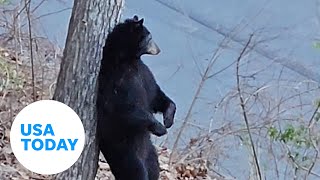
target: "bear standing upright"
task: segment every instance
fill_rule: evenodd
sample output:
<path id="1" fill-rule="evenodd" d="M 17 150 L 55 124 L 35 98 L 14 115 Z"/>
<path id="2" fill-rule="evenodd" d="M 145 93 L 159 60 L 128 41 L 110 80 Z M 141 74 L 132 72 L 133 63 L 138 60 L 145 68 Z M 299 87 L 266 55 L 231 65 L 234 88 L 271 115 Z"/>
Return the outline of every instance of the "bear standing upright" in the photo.
<path id="1" fill-rule="evenodd" d="M 161 136 L 167 133 L 166 129 L 172 126 L 176 109 L 175 103 L 169 98 L 163 92 L 156 82 L 152 73 L 140 58 L 143 54 L 157 55 L 160 51 L 147 28 L 143 24 L 143 19 L 139 20 L 136 15 L 132 19 L 128 19 L 114 27 L 113 31 L 109 33 L 103 50 L 103 54 L 98 81 L 97 109 L 99 146 L 101 151 L 109 164 L 112 172 L 117 180 L 159 180 L 159 166 L 157 153 L 150 139 L 151 133 L 157 136 Z M 159 112 L 163 114 L 164 125 L 159 122 L 155 119 L 154 114 Z"/>

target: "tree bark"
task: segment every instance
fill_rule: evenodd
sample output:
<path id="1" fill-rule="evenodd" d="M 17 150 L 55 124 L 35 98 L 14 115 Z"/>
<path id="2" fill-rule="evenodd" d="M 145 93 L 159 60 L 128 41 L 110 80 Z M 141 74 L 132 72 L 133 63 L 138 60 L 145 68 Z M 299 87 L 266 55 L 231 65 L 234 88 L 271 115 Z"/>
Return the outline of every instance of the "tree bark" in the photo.
<path id="1" fill-rule="evenodd" d="M 82 120 L 85 130 L 86 140 L 83 152 L 77 162 L 69 169 L 55 176 L 56 179 L 61 179 L 66 180 L 71 179 L 80 180 L 93 180 L 96 175 L 98 164 L 99 149 L 97 145 L 96 134 L 96 127 L 97 123 L 96 114 L 96 81 L 100 65 L 100 61 L 102 57 L 102 50 L 105 40 L 107 34 L 115 24 L 119 21 L 121 12 L 125 0 L 75 0 L 69 25 L 68 33 L 64 51 L 64 55 L 62 60 L 56 88 L 53 99 L 64 103 L 71 107 L 79 116 Z"/>

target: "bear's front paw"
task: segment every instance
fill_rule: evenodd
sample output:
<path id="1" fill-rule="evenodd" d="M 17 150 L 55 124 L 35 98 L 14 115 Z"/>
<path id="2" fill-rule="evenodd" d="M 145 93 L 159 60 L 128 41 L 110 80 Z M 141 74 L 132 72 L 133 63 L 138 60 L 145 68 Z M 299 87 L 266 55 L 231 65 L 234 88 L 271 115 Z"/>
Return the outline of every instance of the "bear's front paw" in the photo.
<path id="1" fill-rule="evenodd" d="M 163 115 L 164 120 L 164 124 L 166 128 L 170 128 L 173 124 L 174 120 L 174 116 L 176 111 L 176 107 L 175 103 L 171 102 Z"/>
<path id="2" fill-rule="evenodd" d="M 153 123 L 150 127 L 149 129 L 151 133 L 155 135 L 160 137 L 161 136 L 165 135 L 167 132 L 166 127 L 164 127 L 161 123 L 157 121 L 158 122 Z"/>

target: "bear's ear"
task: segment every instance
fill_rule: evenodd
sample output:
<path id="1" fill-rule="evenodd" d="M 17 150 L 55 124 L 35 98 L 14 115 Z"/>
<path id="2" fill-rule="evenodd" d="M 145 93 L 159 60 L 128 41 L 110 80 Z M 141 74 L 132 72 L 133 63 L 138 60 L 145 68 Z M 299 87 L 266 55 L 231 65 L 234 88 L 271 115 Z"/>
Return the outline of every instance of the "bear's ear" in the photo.
<path id="1" fill-rule="evenodd" d="M 142 19 L 137 22 L 142 26 L 144 21 L 143 17 Z"/>
<path id="2" fill-rule="evenodd" d="M 134 15 L 133 20 L 134 22 L 138 22 L 139 19 L 137 15 Z"/>

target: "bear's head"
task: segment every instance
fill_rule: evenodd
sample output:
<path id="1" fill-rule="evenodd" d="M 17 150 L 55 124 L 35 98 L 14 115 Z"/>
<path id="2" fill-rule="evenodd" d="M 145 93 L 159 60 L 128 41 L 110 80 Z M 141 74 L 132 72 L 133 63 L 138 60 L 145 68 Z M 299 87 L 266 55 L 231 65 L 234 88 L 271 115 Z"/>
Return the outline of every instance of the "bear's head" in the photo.
<path id="1" fill-rule="evenodd" d="M 125 20 L 124 22 L 119 24 L 114 27 L 112 31 L 108 35 L 104 49 L 104 57 L 108 57 L 111 58 L 107 61 L 130 61 L 140 59 L 140 56 L 145 54 L 156 55 L 160 53 L 160 50 L 156 43 L 153 41 L 152 36 L 148 29 L 143 25 L 144 19 L 139 19 L 136 14 L 133 18 Z"/>

